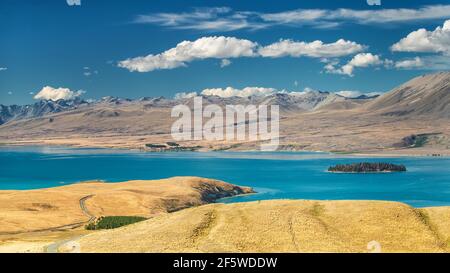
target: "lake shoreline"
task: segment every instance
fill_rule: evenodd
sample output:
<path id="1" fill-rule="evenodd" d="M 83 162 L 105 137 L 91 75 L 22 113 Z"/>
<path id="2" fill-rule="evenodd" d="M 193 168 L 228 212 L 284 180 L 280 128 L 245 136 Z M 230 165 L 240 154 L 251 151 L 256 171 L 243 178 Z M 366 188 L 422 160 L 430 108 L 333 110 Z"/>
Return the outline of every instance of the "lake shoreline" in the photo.
<path id="1" fill-rule="evenodd" d="M 326 171 L 329 166 L 357 162 L 362 159 L 351 155 L 336 155 L 327 153 L 307 152 L 274 152 L 270 153 L 250 152 L 202 152 L 162 153 L 130 152 L 126 150 L 81 148 L 62 148 L 35 146 L 31 147 L 16 146 L 0 148 L 0 159 L 3 163 L 0 167 L 0 190 L 25 190 L 49 188 L 75 184 L 86 181 L 101 180 L 111 184 L 122 181 L 141 179 L 146 180 L 155 180 L 175 176 L 194 176 L 207 177 L 252 187 L 259 193 L 245 196 L 234 197 L 223 201 L 224 203 L 274 199 L 341 200 L 389 200 L 403 202 L 416 207 L 441 206 L 450 205 L 450 197 L 445 193 L 447 188 L 450 162 L 447 158 L 404 157 L 380 159 L 375 157 L 363 159 L 368 162 L 382 161 L 408 166 L 408 171 L 398 175 L 370 175 L 376 172 L 367 173 L 363 176 L 356 176 L 351 173 L 330 173 Z M 23 165 L 28 166 L 27 172 L 23 172 Z"/>
<path id="2" fill-rule="evenodd" d="M 171 154 L 191 152 L 196 153 L 223 152 L 225 153 L 230 152 L 258 152 L 263 154 L 268 152 L 252 149 L 245 150 L 241 149 L 233 149 L 219 150 L 209 149 L 190 151 L 155 151 L 147 150 L 142 147 L 127 147 L 104 145 L 99 145 L 67 143 L 63 144 L 50 141 L 43 141 L 35 140 L 33 141 L 26 141 L 0 142 L 0 149 L 2 146 L 9 147 L 57 147 L 77 149 L 86 149 L 90 148 L 95 149 L 107 149 L 123 151 L 131 151 L 151 153 L 164 153 Z M 303 152 L 316 153 L 328 153 L 337 156 L 341 156 L 345 157 L 349 156 L 360 157 L 390 157 L 394 158 L 403 157 L 424 157 L 443 158 L 450 157 L 450 150 L 446 151 L 437 151 L 433 149 L 423 148 L 410 148 L 408 149 L 388 149 L 377 151 L 350 151 L 346 152 L 329 150 L 277 150 L 274 152 L 293 153 L 299 153 Z"/>

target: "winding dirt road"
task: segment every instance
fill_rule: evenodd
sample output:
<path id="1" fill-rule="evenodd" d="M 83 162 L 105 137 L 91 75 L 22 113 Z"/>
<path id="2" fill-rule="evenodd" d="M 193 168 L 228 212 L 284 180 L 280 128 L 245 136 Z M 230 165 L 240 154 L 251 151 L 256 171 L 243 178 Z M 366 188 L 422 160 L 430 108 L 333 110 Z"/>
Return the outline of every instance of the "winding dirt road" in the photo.
<path id="1" fill-rule="evenodd" d="M 75 241 L 79 239 L 85 235 L 79 235 L 74 237 L 62 240 L 57 241 L 49 245 L 45 248 L 45 252 L 48 253 L 58 253 L 59 248 L 63 245 L 65 245 Z M 79 227 L 85 224 L 88 224 L 94 221 L 96 218 L 87 208 L 85 202 L 89 199 L 93 197 L 95 195 L 89 195 L 84 197 L 79 200 L 79 204 L 82 211 L 89 219 L 86 223 L 85 221 L 76 227 Z M 75 245 L 71 246 L 73 247 L 74 252 L 76 252 L 80 249 Z"/>
<path id="2" fill-rule="evenodd" d="M 85 201 L 93 197 L 95 195 L 89 195 L 84 197 L 79 200 L 80 207 L 82 211 L 89 219 L 88 221 L 78 222 L 70 224 L 59 226 L 49 228 L 24 231 L 10 232 L 0 232 L 0 235 L 12 235 L 28 233 L 43 232 L 56 231 L 60 231 L 78 228 L 95 220 L 95 216 L 89 212 L 90 211 L 86 208 Z"/>
<path id="3" fill-rule="evenodd" d="M 87 200 L 93 197 L 95 195 L 89 195 L 84 197 L 79 200 L 80 207 L 84 214 L 89 217 L 89 219 L 87 223 L 89 223 L 95 220 L 96 217 L 88 210 L 85 204 L 86 200 Z"/>

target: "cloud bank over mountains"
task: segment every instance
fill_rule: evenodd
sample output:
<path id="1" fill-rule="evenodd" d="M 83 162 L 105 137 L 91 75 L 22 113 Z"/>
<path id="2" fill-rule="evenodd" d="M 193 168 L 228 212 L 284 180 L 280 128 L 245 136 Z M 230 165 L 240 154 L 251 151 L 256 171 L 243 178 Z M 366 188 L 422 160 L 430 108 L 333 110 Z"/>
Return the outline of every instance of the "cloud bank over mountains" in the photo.
<path id="1" fill-rule="evenodd" d="M 175 94 L 174 99 L 186 99 L 201 95 L 206 96 L 217 96 L 222 98 L 239 97 L 244 97 L 257 96 L 264 97 L 275 94 L 288 94 L 294 96 L 300 96 L 304 95 L 308 93 L 316 93 L 321 92 L 314 89 L 307 87 L 302 91 L 289 91 L 284 89 L 280 90 L 275 88 L 261 87 L 245 87 L 241 89 L 236 88 L 232 87 L 228 87 L 224 88 L 209 88 L 205 89 L 198 93 L 196 92 L 184 92 Z M 365 93 L 358 91 L 341 90 L 333 93 L 340 96 L 348 98 L 355 98 L 359 97 L 363 95 L 369 96 L 375 96 L 381 94 L 380 92 L 375 92 Z"/>
<path id="2" fill-rule="evenodd" d="M 83 90 L 73 91 L 68 88 L 54 88 L 50 86 L 44 86 L 34 97 L 34 99 L 41 100 L 50 100 L 54 101 L 63 100 L 70 100 L 75 98 L 85 93 Z"/>
<path id="3" fill-rule="evenodd" d="M 301 91 L 290 91 L 283 89 L 279 89 L 267 87 L 245 87 L 241 89 L 232 87 L 228 87 L 224 88 L 210 88 L 204 89 L 200 92 L 183 92 L 175 94 L 174 99 L 186 99 L 201 95 L 206 96 L 215 96 L 223 98 L 238 97 L 242 97 L 242 98 L 254 96 L 260 97 L 264 97 L 276 94 L 288 94 L 292 96 L 301 96 L 310 93 L 320 93 L 320 91 L 307 87 Z M 84 94 L 84 90 L 73 91 L 68 88 L 64 88 L 62 87 L 56 88 L 49 86 L 44 86 L 34 97 L 34 99 L 55 101 L 62 100 L 72 100 Z M 358 91 L 353 91 L 344 90 L 342 91 L 333 92 L 333 93 L 340 96 L 348 98 L 356 98 L 365 95 L 371 97 L 382 93 L 376 92 L 365 93 Z"/>
<path id="4" fill-rule="evenodd" d="M 259 96 L 266 96 L 274 93 L 279 92 L 279 91 L 273 88 L 257 87 L 246 87 L 242 89 L 238 89 L 230 87 L 228 87 L 224 89 L 222 88 L 218 88 L 204 89 L 201 93 L 201 95 L 210 96 L 217 96 L 225 98 L 237 96 L 238 97 L 247 97 L 256 95 Z"/>
<path id="5" fill-rule="evenodd" d="M 199 93 L 195 92 L 184 92 L 175 94 L 174 99 L 182 99 L 191 98 L 199 95 L 210 96 L 217 96 L 222 98 L 237 97 L 261 96 L 266 96 L 277 93 L 284 92 L 286 91 L 281 91 L 274 88 L 258 87 L 246 87 L 242 89 L 239 89 L 231 87 L 224 88 L 208 88 L 203 90 Z"/>

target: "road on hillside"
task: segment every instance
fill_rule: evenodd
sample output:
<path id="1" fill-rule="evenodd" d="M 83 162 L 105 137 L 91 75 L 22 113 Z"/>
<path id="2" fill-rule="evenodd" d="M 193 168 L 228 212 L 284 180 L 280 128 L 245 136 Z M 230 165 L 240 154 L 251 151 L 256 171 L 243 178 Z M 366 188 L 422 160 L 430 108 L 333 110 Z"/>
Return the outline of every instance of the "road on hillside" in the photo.
<path id="1" fill-rule="evenodd" d="M 78 236 L 63 240 L 57 241 L 47 246 L 45 250 L 46 253 L 58 253 L 59 248 L 63 245 L 68 245 L 72 248 L 72 252 L 78 252 L 80 251 L 79 246 L 75 241 L 83 237 L 85 235 L 78 235 Z M 79 200 L 79 204 L 82 211 L 88 218 L 89 216 L 89 220 L 86 222 L 81 223 L 78 227 L 85 224 L 88 224 L 94 221 L 96 218 L 87 208 L 85 202 L 89 199 L 93 197 L 95 195 L 89 195 L 84 197 Z"/>

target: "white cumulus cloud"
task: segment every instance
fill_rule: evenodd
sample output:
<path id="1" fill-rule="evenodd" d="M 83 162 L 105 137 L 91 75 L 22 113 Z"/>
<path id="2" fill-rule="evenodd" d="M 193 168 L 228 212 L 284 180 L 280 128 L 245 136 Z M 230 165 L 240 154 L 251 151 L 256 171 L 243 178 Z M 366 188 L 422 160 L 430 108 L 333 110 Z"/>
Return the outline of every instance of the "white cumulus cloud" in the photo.
<path id="1" fill-rule="evenodd" d="M 210 58 L 221 59 L 221 67 L 231 64 L 230 58 L 249 57 L 267 57 L 276 58 L 285 56 L 296 57 L 300 57 L 304 56 L 316 58 L 337 57 L 353 54 L 361 51 L 367 47 L 354 42 L 341 39 L 333 43 L 328 44 L 318 40 L 317 41 L 309 42 L 286 40 L 282 40 L 264 47 L 259 46 L 257 42 L 233 37 L 216 36 L 200 38 L 194 41 L 183 41 L 176 46 L 159 54 L 136 57 L 127 59 L 119 62 L 118 66 L 130 70 L 128 71 L 148 72 L 161 69 L 171 69 L 179 67 L 186 66 L 188 62 Z"/>
<path id="2" fill-rule="evenodd" d="M 304 94 L 306 92 L 288 92 L 284 90 L 278 90 L 274 88 L 264 87 L 245 87 L 241 89 L 232 87 L 228 87 L 224 88 L 210 88 L 204 89 L 200 92 L 184 92 L 175 94 L 174 99 L 180 99 L 191 98 L 199 95 L 208 96 L 217 96 L 223 98 L 236 97 L 240 97 L 259 96 L 263 97 L 277 93 L 288 93 L 292 95 Z"/>
<path id="3" fill-rule="evenodd" d="M 220 65 L 221 68 L 228 66 L 232 63 L 230 60 L 226 59 L 222 59 Z"/>
<path id="4" fill-rule="evenodd" d="M 90 76 L 98 74 L 98 71 L 96 70 L 92 70 L 90 67 L 86 66 L 84 67 L 83 68 L 83 75 L 87 77 L 91 77 Z"/>
<path id="5" fill-rule="evenodd" d="M 360 24 L 377 23 L 403 22 L 434 19 L 445 18 L 450 16 L 450 5 L 430 5 L 415 9 L 408 9 L 404 8 L 394 9 L 370 9 L 366 10 L 344 9 L 329 10 L 323 9 L 300 9 L 273 13 L 261 14 L 261 16 L 265 21 L 283 24 L 304 24 L 307 22 L 312 21 L 319 25 L 322 22 L 331 22 L 352 21 Z"/>
<path id="6" fill-rule="evenodd" d="M 86 92 L 82 90 L 74 91 L 73 91 L 68 88 L 54 88 L 50 86 L 44 86 L 34 97 L 34 99 L 45 100 L 50 100 L 55 101 L 63 99 L 64 100 L 69 100 L 79 96 Z"/>
<path id="7" fill-rule="evenodd" d="M 131 71 L 147 72 L 159 69 L 170 69 L 187 65 L 185 63 L 200 59 L 215 58 L 221 59 L 243 57 L 250 57 L 255 55 L 255 49 L 258 45 L 250 40 L 240 39 L 234 37 L 214 36 L 211 37 L 203 37 L 193 41 L 184 41 L 180 43 L 175 47 L 156 55 L 151 54 L 143 57 L 138 57 L 129 59 L 119 62 L 119 67 L 125 68 Z"/>
<path id="8" fill-rule="evenodd" d="M 450 56 L 446 55 L 427 55 L 429 56 L 414 57 L 416 58 L 403 60 L 395 62 L 395 67 L 398 69 L 403 69 L 412 70 L 416 69 L 423 70 L 439 70 L 441 71 L 446 70 L 450 70 Z"/>
<path id="9" fill-rule="evenodd" d="M 424 64 L 421 58 L 420 57 L 416 57 L 413 59 L 408 59 L 396 62 L 395 65 L 396 68 L 404 69 L 408 69 L 422 67 Z"/>
<path id="10" fill-rule="evenodd" d="M 174 97 L 174 99 L 185 99 L 194 97 L 198 95 L 197 92 L 183 92 L 179 93 L 176 93 Z"/>
<path id="11" fill-rule="evenodd" d="M 375 54 L 369 53 L 359 53 L 352 58 L 348 63 L 340 67 L 337 67 L 337 62 L 333 62 L 328 64 L 324 67 L 326 72 L 336 74 L 340 74 L 344 75 L 353 76 L 354 69 L 357 67 L 364 67 L 375 66 L 383 64 L 390 63 L 390 60 L 381 60 L 380 56 Z"/>
<path id="12" fill-rule="evenodd" d="M 301 26 L 311 26 L 315 28 L 335 28 L 347 23 L 364 24 L 391 24 L 397 22 L 403 22 L 403 23 L 437 19 L 446 19 L 450 18 L 450 5 L 429 5 L 415 8 L 398 8 L 386 9 L 381 6 L 376 9 L 305 9 L 285 10 L 273 13 L 266 13 L 255 11 L 235 11 L 228 7 L 196 8 L 189 11 L 174 13 L 161 12 L 135 16 L 134 23 L 145 24 L 152 24 L 174 29 L 190 29 L 208 31 L 233 31 L 242 29 L 253 30 L 263 29 L 271 27 L 282 26 L 296 27 Z"/>
<path id="13" fill-rule="evenodd" d="M 81 0 L 66 0 L 67 4 L 70 6 L 81 6 Z"/>
<path id="14" fill-rule="evenodd" d="M 441 28 L 439 25 L 434 31 L 428 31 L 423 28 L 417 30 L 410 33 L 404 38 L 390 47 L 392 51 L 415 52 L 432 52 L 439 53 L 450 54 L 450 20 L 446 20 Z"/>
<path id="15" fill-rule="evenodd" d="M 343 97 L 350 98 L 355 98 L 359 97 L 363 95 L 370 97 L 382 94 L 379 92 L 373 92 L 365 93 L 360 91 L 350 90 L 341 90 L 343 91 L 338 91 L 334 93 Z"/>
<path id="16" fill-rule="evenodd" d="M 0 71 L 4 71 L 8 69 L 5 67 L 0 67 Z"/>
<path id="17" fill-rule="evenodd" d="M 207 88 L 200 92 L 184 92 L 175 94 L 174 99 L 182 99 L 191 98 L 199 95 L 208 96 L 217 96 L 223 98 L 236 97 L 240 97 L 259 96 L 264 97 L 275 94 L 286 94 L 292 96 L 304 96 L 310 93 L 316 93 L 321 92 L 316 89 L 308 87 L 306 87 L 301 91 L 295 91 L 291 90 L 279 89 L 267 87 L 245 87 L 241 89 L 232 87 L 228 87 L 224 88 Z M 341 91 L 331 92 L 343 97 L 350 98 L 354 98 L 358 97 L 362 95 L 371 96 L 380 95 L 380 92 L 364 92 L 352 90 L 343 90 Z"/>
<path id="18" fill-rule="evenodd" d="M 217 96 L 225 98 L 230 97 L 236 96 L 239 97 L 258 96 L 266 96 L 277 92 L 279 91 L 273 88 L 257 87 L 246 87 L 242 89 L 237 89 L 232 87 L 228 87 L 226 88 L 218 88 L 204 89 L 201 93 L 202 95 L 209 96 Z"/>
<path id="19" fill-rule="evenodd" d="M 319 58 L 334 57 L 338 57 L 353 54 L 362 51 L 366 47 L 351 41 L 347 41 L 343 39 L 340 39 L 333 43 L 326 44 L 319 40 L 314 41 L 309 43 L 301 41 L 300 43 L 292 40 L 281 40 L 277 42 L 259 49 L 259 54 L 264 57 L 280 57 L 287 56 L 296 57 L 305 56 Z"/>

